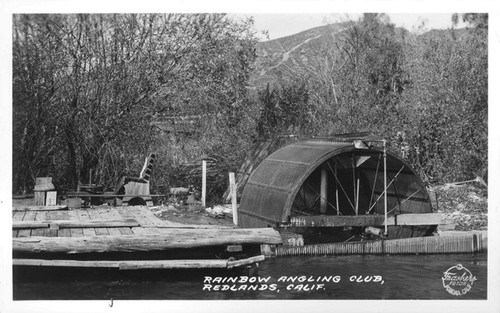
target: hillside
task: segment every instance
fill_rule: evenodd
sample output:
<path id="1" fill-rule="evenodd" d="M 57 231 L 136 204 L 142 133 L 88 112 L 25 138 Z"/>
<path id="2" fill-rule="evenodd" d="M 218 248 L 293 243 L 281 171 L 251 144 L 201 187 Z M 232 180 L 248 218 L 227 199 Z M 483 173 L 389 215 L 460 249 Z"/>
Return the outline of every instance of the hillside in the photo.
<path id="1" fill-rule="evenodd" d="M 259 88 L 264 86 L 268 83 L 275 81 L 277 77 L 284 77 L 291 74 L 300 68 L 306 68 L 322 60 L 326 54 L 338 53 L 339 49 L 342 45 L 345 32 L 350 26 L 346 23 L 337 23 L 314 28 L 292 35 L 267 41 L 257 43 L 257 58 L 254 69 L 251 76 L 251 86 Z M 471 32 L 467 29 L 458 29 L 452 31 L 448 29 L 442 30 L 438 30 L 432 29 L 427 32 L 417 36 L 402 28 L 396 28 L 395 31 L 400 41 L 410 41 L 417 42 L 421 41 L 438 40 L 453 37 L 462 37 Z"/>
<path id="2" fill-rule="evenodd" d="M 252 85 L 257 86 L 262 86 L 269 82 L 275 80 L 276 76 L 280 76 L 284 70 L 306 65 L 317 57 L 317 52 L 322 47 L 332 48 L 335 47 L 335 43 L 339 42 L 338 38 L 347 26 L 344 24 L 333 24 L 314 28 L 289 36 L 263 42 L 257 43 L 257 58 L 254 71 L 251 78 Z"/>

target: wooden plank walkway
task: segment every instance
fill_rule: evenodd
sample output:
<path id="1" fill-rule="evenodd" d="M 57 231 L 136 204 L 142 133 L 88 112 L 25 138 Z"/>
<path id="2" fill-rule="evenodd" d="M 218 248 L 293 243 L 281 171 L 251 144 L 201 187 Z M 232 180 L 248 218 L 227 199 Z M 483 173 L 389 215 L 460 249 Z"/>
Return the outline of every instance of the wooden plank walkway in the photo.
<path id="1" fill-rule="evenodd" d="M 26 207 L 22 210 L 13 209 L 13 228 L 12 232 L 14 252 L 18 251 L 29 252 L 52 252 L 75 253 L 117 251 L 138 251 L 161 250 L 176 248 L 190 248 L 200 246 L 219 245 L 245 243 L 266 244 L 281 244 L 281 238 L 278 232 L 272 229 L 242 229 L 220 225 L 190 225 L 161 220 L 153 214 L 149 208 L 145 206 L 113 207 L 109 206 L 102 206 L 93 208 L 65 209 L 58 207 L 52 210 L 42 207 Z"/>
<path id="2" fill-rule="evenodd" d="M 67 210 L 67 208 L 63 209 L 59 206 L 50 210 L 50 207 L 34 207 L 13 208 L 12 218 L 13 224 L 13 228 L 12 232 L 13 238 L 37 236 L 48 237 L 70 237 L 118 235 L 133 235 L 158 234 L 163 232 L 159 229 L 172 228 L 231 228 L 226 226 L 206 225 L 194 225 L 184 224 L 161 220 L 152 213 L 149 208 L 137 206 L 123 207 L 111 207 L 105 206 L 92 208 Z"/>

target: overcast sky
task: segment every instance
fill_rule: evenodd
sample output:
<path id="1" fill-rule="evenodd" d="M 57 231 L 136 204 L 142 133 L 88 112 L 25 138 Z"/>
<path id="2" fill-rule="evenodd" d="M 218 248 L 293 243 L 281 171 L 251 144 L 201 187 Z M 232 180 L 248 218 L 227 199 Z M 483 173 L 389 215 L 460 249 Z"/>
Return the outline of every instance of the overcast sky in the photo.
<path id="1" fill-rule="evenodd" d="M 254 14 L 248 13 L 244 16 L 253 16 L 255 21 L 255 28 L 259 31 L 267 30 L 270 39 L 274 39 L 298 33 L 305 30 L 316 27 L 345 20 L 349 18 L 356 20 L 360 17 L 360 14 Z M 424 20 L 425 29 L 448 28 L 452 27 L 451 18 L 452 14 L 427 14 L 388 14 L 392 23 L 396 24 L 396 26 L 403 27 L 411 31 L 417 30 Z"/>

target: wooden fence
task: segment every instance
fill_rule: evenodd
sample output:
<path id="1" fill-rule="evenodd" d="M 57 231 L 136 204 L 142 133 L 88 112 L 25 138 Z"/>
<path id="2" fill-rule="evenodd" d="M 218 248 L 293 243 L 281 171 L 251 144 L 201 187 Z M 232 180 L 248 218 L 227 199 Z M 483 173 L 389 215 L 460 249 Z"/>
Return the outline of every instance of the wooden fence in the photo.
<path id="1" fill-rule="evenodd" d="M 366 254 L 435 254 L 458 253 L 478 253 L 486 250 L 486 243 L 481 234 L 474 234 L 465 236 L 443 236 L 425 237 L 372 241 L 322 244 L 299 246 L 279 246 L 275 248 L 275 256 L 317 255 L 343 255 Z"/>

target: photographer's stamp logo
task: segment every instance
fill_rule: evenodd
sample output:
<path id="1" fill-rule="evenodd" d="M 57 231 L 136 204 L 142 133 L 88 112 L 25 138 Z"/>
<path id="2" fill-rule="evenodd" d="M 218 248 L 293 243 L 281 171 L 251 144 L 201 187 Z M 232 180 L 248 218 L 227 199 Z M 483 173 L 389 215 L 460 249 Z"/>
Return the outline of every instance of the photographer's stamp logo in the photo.
<path id="1" fill-rule="evenodd" d="M 457 296 L 464 295 L 471 290 L 473 284 L 477 279 L 469 270 L 460 264 L 455 265 L 457 266 L 453 266 L 443 273 L 442 281 L 444 288 L 451 294 Z"/>

